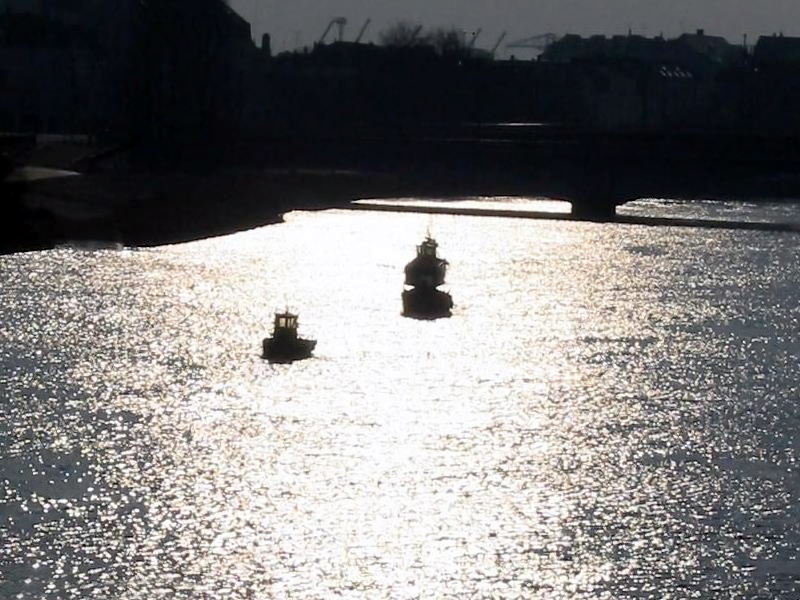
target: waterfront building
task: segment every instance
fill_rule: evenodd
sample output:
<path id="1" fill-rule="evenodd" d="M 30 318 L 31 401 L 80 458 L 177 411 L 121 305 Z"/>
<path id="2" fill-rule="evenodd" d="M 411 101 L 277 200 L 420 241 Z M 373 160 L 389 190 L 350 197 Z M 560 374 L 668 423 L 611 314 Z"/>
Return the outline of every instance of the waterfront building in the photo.
<path id="1" fill-rule="evenodd" d="M 248 71 L 255 51 L 249 24 L 221 0 L 171 0 L 145 5 L 135 0 L 0 0 L 0 130 L 39 133 L 127 134 L 149 128 L 164 128 L 168 120 L 172 130 L 188 127 L 202 129 L 214 121 L 222 127 L 241 126 L 246 117 Z"/>
<path id="2" fill-rule="evenodd" d="M 757 42 L 753 51 L 753 64 L 757 67 L 765 68 L 769 67 L 794 65 L 795 66 L 800 65 L 800 37 L 794 37 L 779 35 L 774 35 L 770 36 L 761 36 Z"/>

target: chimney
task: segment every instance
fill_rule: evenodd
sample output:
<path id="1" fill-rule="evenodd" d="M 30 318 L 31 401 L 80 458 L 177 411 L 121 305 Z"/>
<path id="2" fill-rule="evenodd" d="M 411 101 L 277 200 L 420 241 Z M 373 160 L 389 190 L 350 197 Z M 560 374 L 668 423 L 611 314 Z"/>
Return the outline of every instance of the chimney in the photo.
<path id="1" fill-rule="evenodd" d="M 271 43 L 271 37 L 269 33 L 265 33 L 262 35 L 261 48 L 262 52 L 267 56 L 270 57 L 272 56 Z"/>
<path id="2" fill-rule="evenodd" d="M 699 36 L 704 36 L 704 29 L 697 29 L 696 33 L 698 37 Z"/>

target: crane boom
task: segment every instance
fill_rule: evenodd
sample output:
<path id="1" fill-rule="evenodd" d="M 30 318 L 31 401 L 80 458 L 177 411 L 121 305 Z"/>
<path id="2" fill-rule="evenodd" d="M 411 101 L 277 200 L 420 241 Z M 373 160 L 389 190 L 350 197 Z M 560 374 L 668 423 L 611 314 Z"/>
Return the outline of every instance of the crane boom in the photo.
<path id="1" fill-rule="evenodd" d="M 347 22 L 344 17 L 338 17 L 331 20 L 328 25 L 319 39 L 318 43 L 323 43 L 329 32 L 334 25 L 337 25 L 339 29 L 339 41 L 341 41 L 344 26 Z"/>
<path id="2" fill-rule="evenodd" d="M 359 43 L 361 40 L 367 28 L 371 22 L 371 18 L 367 18 L 367 19 L 355 39 L 355 43 Z"/>
<path id="3" fill-rule="evenodd" d="M 472 37 L 467 45 L 467 49 L 471 50 L 474 46 L 477 39 L 481 33 L 483 28 L 479 28 L 473 33 Z"/>
<path id="4" fill-rule="evenodd" d="M 558 39 L 558 36 L 552 33 L 547 33 L 517 40 L 506 45 L 507 48 L 530 48 L 538 50 L 543 50 Z"/>
<path id="5" fill-rule="evenodd" d="M 508 32 L 504 31 L 503 31 L 494 45 L 491 49 L 490 53 L 493 57 L 501 43 L 505 38 Z"/>

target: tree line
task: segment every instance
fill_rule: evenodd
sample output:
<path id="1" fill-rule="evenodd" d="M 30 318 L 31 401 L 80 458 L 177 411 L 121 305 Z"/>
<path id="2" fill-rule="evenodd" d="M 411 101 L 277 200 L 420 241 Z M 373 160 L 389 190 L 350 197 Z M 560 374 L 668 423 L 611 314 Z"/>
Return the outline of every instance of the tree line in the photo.
<path id="1" fill-rule="evenodd" d="M 380 45 L 394 47 L 431 46 L 442 56 L 454 56 L 466 53 L 468 45 L 465 32 L 453 26 L 446 27 L 440 26 L 424 30 L 422 25 L 408 21 L 402 20 L 391 25 L 379 33 L 378 38 Z"/>

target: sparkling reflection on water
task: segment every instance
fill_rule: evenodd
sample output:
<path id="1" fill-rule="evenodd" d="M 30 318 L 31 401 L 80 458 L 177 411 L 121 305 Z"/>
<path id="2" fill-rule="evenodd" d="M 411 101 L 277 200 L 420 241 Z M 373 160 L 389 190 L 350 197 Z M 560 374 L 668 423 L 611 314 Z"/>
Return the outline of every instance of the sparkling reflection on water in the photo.
<path id="1" fill-rule="evenodd" d="M 799 598 L 800 482 L 798 475 L 798 237 L 792 234 L 625 226 L 465 217 L 328 211 L 290 214 L 286 224 L 186 245 L 139 251 L 57 251 L 2 257 L 0 465 L 0 598 L 754 598 Z M 449 321 L 419 322 L 399 317 L 403 266 L 429 227 L 452 265 L 448 280 L 457 308 Z M 319 340 L 315 358 L 288 366 L 269 366 L 257 356 L 273 310 L 287 305 L 300 311 L 302 332 Z"/>

